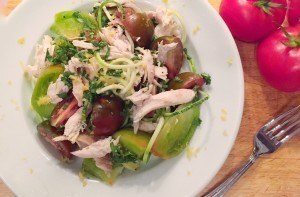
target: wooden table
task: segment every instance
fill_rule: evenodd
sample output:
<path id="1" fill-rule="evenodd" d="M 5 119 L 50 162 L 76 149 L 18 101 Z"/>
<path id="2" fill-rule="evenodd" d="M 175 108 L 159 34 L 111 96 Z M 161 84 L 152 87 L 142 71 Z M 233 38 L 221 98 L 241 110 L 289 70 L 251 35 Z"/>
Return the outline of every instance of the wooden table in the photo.
<path id="1" fill-rule="evenodd" d="M 285 108 L 300 103 L 300 94 L 290 94 L 282 93 L 268 86 L 261 77 L 257 67 L 255 55 L 256 44 L 249 44 L 237 41 L 238 48 L 240 53 L 244 69 L 245 83 L 245 105 L 244 114 L 240 130 L 235 144 L 227 160 L 222 168 L 214 179 L 205 190 L 204 192 L 211 188 L 234 171 L 247 160 L 251 152 L 254 133 L 267 121 Z M 228 193 L 227 196 L 300 196 L 300 136 L 297 136 L 275 154 L 261 158 L 241 179 Z M 10 190 L 0 181 L 0 196 L 12 196 Z M 15 5 L 20 0 L 10 0 L 9 7 L 6 11 L 7 14 Z M 209 0 L 217 10 L 222 0 Z"/>

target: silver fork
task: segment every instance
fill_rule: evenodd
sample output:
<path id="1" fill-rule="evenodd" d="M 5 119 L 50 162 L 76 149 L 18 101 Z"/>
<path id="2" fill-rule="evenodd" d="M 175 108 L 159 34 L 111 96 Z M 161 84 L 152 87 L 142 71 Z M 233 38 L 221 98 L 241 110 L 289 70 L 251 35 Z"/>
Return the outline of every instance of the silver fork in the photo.
<path id="1" fill-rule="evenodd" d="M 254 138 L 254 148 L 252 154 L 249 159 L 247 163 L 238 170 L 220 185 L 206 195 L 206 197 L 216 197 L 223 196 L 239 179 L 254 163 L 261 155 L 272 153 L 276 151 L 279 147 L 290 139 L 298 133 L 300 132 L 300 104 L 298 106 L 284 113 L 273 119 L 262 127 L 256 134 Z"/>

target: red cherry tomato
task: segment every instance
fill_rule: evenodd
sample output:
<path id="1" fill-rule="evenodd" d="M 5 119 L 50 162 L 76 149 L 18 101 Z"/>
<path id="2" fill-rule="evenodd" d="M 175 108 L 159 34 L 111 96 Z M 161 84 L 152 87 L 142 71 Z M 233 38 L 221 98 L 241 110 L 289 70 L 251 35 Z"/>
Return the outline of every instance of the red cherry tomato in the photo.
<path id="1" fill-rule="evenodd" d="M 162 44 L 166 44 L 177 43 L 177 46 L 173 49 L 167 52 L 167 59 L 165 63 L 166 66 L 168 70 L 168 79 L 174 79 L 179 73 L 183 65 L 183 57 L 184 59 L 183 52 L 183 46 L 182 42 L 179 38 L 172 36 L 165 36 L 158 38 L 151 43 L 150 49 L 155 50 L 159 49 L 158 48 L 158 44 L 162 42 Z"/>
<path id="2" fill-rule="evenodd" d="M 124 107 L 124 101 L 120 98 L 116 96 L 102 96 L 97 99 L 96 100 L 93 107 L 91 117 L 91 121 L 94 127 L 94 134 L 96 137 L 103 136 L 109 136 L 113 134 L 121 127 L 125 119 L 123 111 Z"/>
<path id="3" fill-rule="evenodd" d="M 288 20 L 289 24 L 293 26 L 299 23 L 300 23 L 300 0 L 290 0 L 290 2 L 288 14 Z"/>
<path id="4" fill-rule="evenodd" d="M 242 41 L 249 42 L 255 42 L 260 40 L 264 38 L 271 33 L 278 29 L 285 19 L 287 3 L 286 0 L 223 0 L 220 7 L 220 14 L 226 23 L 234 37 Z"/>
<path id="5" fill-rule="evenodd" d="M 120 12 L 117 12 L 116 15 L 121 21 L 127 31 L 128 31 L 134 42 L 137 46 L 147 48 L 150 44 L 151 43 L 154 32 L 154 27 L 153 22 L 149 19 L 145 13 L 139 13 L 135 12 L 132 8 L 125 8 L 125 12 L 124 19 Z"/>
<path id="6" fill-rule="evenodd" d="M 71 153 L 73 150 L 73 146 L 70 141 L 59 141 L 57 142 L 52 139 L 58 136 L 63 134 L 55 128 L 56 127 L 51 126 L 49 121 L 44 121 L 37 126 L 37 129 L 40 135 L 49 143 L 58 151 L 59 151 L 63 158 L 71 159 L 72 158 L 72 154 Z"/>
<path id="7" fill-rule="evenodd" d="M 70 96 L 57 104 L 52 113 L 51 118 L 51 125 L 55 127 L 59 127 L 64 126 L 67 121 L 79 108 L 77 102 L 77 101 L 74 96 Z"/>
<path id="8" fill-rule="evenodd" d="M 282 91 L 289 92 L 293 92 L 300 91 L 300 24 L 294 27 L 290 27 L 286 28 L 286 34 L 283 30 L 278 30 L 272 34 L 262 42 L 259 45 L 257 51 L 257 57 L 259 68 L 261 73 L 268 83 L 269 83 L 274 87 Z"/>

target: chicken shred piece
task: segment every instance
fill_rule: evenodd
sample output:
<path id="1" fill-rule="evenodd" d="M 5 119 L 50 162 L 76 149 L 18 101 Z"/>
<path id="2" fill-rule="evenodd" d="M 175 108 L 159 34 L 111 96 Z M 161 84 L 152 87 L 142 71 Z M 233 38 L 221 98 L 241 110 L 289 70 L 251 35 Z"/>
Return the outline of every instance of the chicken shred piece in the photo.
<path id="1" fill-rule="evenodd" d="M 154 71 L 155 69 L 155 77 L 156 77 L 165 81 L 167 80 L 168 69 L 164 66 L 162 67 L 155 66 Z"/>
<path id="2" fill-rule="evenodd" d="M 150 133 L 153 133 L 156 128 L 158 124 L 156 123 L 148 122 L 144 121 L 140 121 L 139 126 L 139 130 Z"/>
<path id="3" fill-rule="evenodd" d="M 72 73 L 77 73 L 77 71 L 79 68 L 83 68 L 84 67 L 84 63 L 81 62 L 78 58 L 74 57 L 72 57 L 69 61 L 67 66 L 66 64 L 66 71 L 68 71 Z"/>
<path id="4" fill-rule="evenodd" d="M 194 91 L 189 89 L 179 89 L 177 90 L 172 90 L 160 93 L 155 95 L 151 95 L 148 99 L 144 100 L 142 104 L 133 108 L 133 117 L 134 131 L 136 132 L 138 129 L 139 122 L 143 119 L 142 118 L 152 111 L 162 108 L 167 107 L 174 106 L 187 103 L 191 101 L 192 101 L 195 96 L 196 95 Z"/>
<path id="5" fill-rule="evenodd" d="M 150 85 L 149 89 L 148 87 L 146 87 L 141 89 L 137 92 L 136 92 L 130 96 L 129 95 L 126 99 L 130 100 L 133 103 L 138 106 L 140 106 L 143 102 L 143 101 L 147 99 L 151 96 L 150 92 L 151 93 L 153 86 L 154 85 Z"/>
<path id="6" fill-rule="evenodd" d="M 99 69 L 100 71 L 100 66 L 99 68 L 97 61 L 93 58 L 90 59 L 90 63 L 89 64 L 81 62 L 78 58 L 74 57 L 72 57 L 69 61 L 67 66 L 66 64 L 66 71 L 68 71 L 72 73 L 76 74 L 80 68 L 84 69 L 88 75 L 91 80 L 96 76 L 97 76 Z"/>
<path id="7" fill-rule="evenodd" d="M 159 43 L 158 44 L 158 60 L 163 63 L 166 63 L 167 59 L 167 56 L 168 52 L 176 48 L 177 44 L 177 43 L 164 44 L 161 42 Z"/>
<path id="8" fill-rule="evenodd" d="M 156 37 L 169 36 L 175 36 L 181 38 L 182 38 L 181 26 L 175 20 L 172 12 L 169 10 L 161 6 L 157 8 L 155 12 L 151 11 L 147 12 L 148 17 L 153 18 L 155 18 L 158 23 L 158 24 L 155 28 L 154 34 Z"/>
<path id="9" fill-rule="evenodd" d="M 73 87 L 73 88 L 72 92 L 78 103 L 78 105 L 80 108 L 83 104 L 83 93 L 85 89 L 85 86 L 82 80 L 79 76 L 71 76 Z"/>
<path id="10" fill-rule="evenodd" d="M 81 149 L 86 147 L 90 145 L 95 142 L 94 138 L 89 135 L 85 134 L 80 134 L 77 139 L 76 142 L 77 144 Z"/>
<path id="11" fill-rule="evenodd" d="M 113 165 L 111 160 L 108 154 L 104 157 L 96 158 L 94 159 L 95 161 L 96 166 L 101 169 L 105 172 L 111 172 L 112 170 L 112 165 Z"/>
<path id="12" fill-rule="evenodd" d="M 69 90 L 68 85 L 67 87 L 63 81 L 61 81 L 61 79 L 62 75 L 61 74 L 54 84 L 52 81 L 48 88 L 47 92 L 47 96 L 50 98 L 50 102 L 53 104 L 56 104 L 62 101 L 63 99 L 58 96 L 58 95 L 63 93 L 67 93 Z"/>
<path id="13" fill-rule="evenodd" d="M 68 120 L 65 125 L 64 134 L 53 139 L 55 141 L 61 141 L 68 140 L 73 144 L 75 143 L 80 133 L 83 129 L 82 120 L 82 112 L 83 108 L 79 108 Z"/>
<path id="14" fill-rule="evenodd" d="M 113 140 L 112 137 L 108 137 L 108 138 L 98 140 L 100 141 L 95 142 L 88 146 L 80 150 L 71 153 L 74 155 L 78 157 L 85 158 L 100 158 L 104 157 L 108 154 L 111 153 L 111 149 L 110 144 L 113 143 L 116 145 L 118 142 L 118 140 Z"/>
<path id="15" fill-rule="evenodd" d="M 74 46 L 79 48 L 92 50 L 96 50 L 98 48 L 96 47 L 91 43 L 86 42 L 81 40 L 73 40 L 72 43 Z"/>
<path id="16" fill-rule="evenodd" d="M 36 47 L 35 54 L 34 60 L 35 58 L 34 64 L 33 66 L 29 65 L 25 67 L 25 71 L 30 74 L 30 75 L 35 77 L 38 78 L 41 74 L 49 65 L 49 64 L 46 60 L 46 56 L 48 51 L 50 55 L 53 56 L 55 47 L 53 44 L 53 40 L 50 36 L 46 35 L 45 35 L 43 39 L 42 44 L 38 44 Z"/>
<path id="17" fill-rule="evenodd" d="M 101 29 L 100 35 L 102 39 L 108 42 L 110 46 L 110 54 L 109 59 L 114 59 L 124 57 L 128 58 L 132 58 L 134 56 L 133 54 L 133 50 L 131 42 L 125 34 L 124 36 L 124 30 L 118 25 L 116 28 L 114 27 L 109 26 Z M 103 52 L 106 52 L 106 48 L 105 51 Z"/>
<path id="18" fill-rule="evenodd" d="M 143 54 L 142 59 L 143 62 L 145 66 L 144 82 L 147 77 L 149 83 L 153 83 L 155 74 L 154 65 L 154 60 L 150 50 L 145 49 L 138 47 L 137 50 L 138 50 Z"/>

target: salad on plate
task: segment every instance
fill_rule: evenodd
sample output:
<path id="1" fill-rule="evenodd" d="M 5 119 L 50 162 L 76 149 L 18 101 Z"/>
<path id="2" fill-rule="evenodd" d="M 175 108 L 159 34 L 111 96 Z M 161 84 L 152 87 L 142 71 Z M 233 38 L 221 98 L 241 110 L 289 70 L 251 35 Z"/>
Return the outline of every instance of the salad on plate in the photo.
<path id="1" fill-rule="evenodd" d="M 151 11 L 140 8 L 134 1 L 126 0 L 105 0 L 96 3 L 89 12 L 74 10 L 57 13 L 49 34 L 44 36 L 40 44 L 36 45 L 34 60 L 31 65 L 26 66 L 26 71 L 34 83 L 34 88 L 31 99 L 31 105 L 39 120 L 37 127 L 39 134 L 59 152 L 65 161 L 70 161 L 76 157 L 83 158 L 82 166 L 80 172 L 85 177 L 99 179 L 109 184 L 113 184 L 118 176 L 125 170 L 138 170 L 140 166 L 147 165 L 151 155 L 164 159 L 168 159 L 178 156 L 187 146 L 201 122 L 199 118 L 201 104 L 209 97 L 203 90 L 203 86 L 210 84 L 211 78 L 207 73 L 198 74 L 193 60 L 185 47 L 186 33 L 180 16 L 177 12 L 161 7 Z M 186 59 L 190 71 L 186 72 L 181 71 Z"/>

